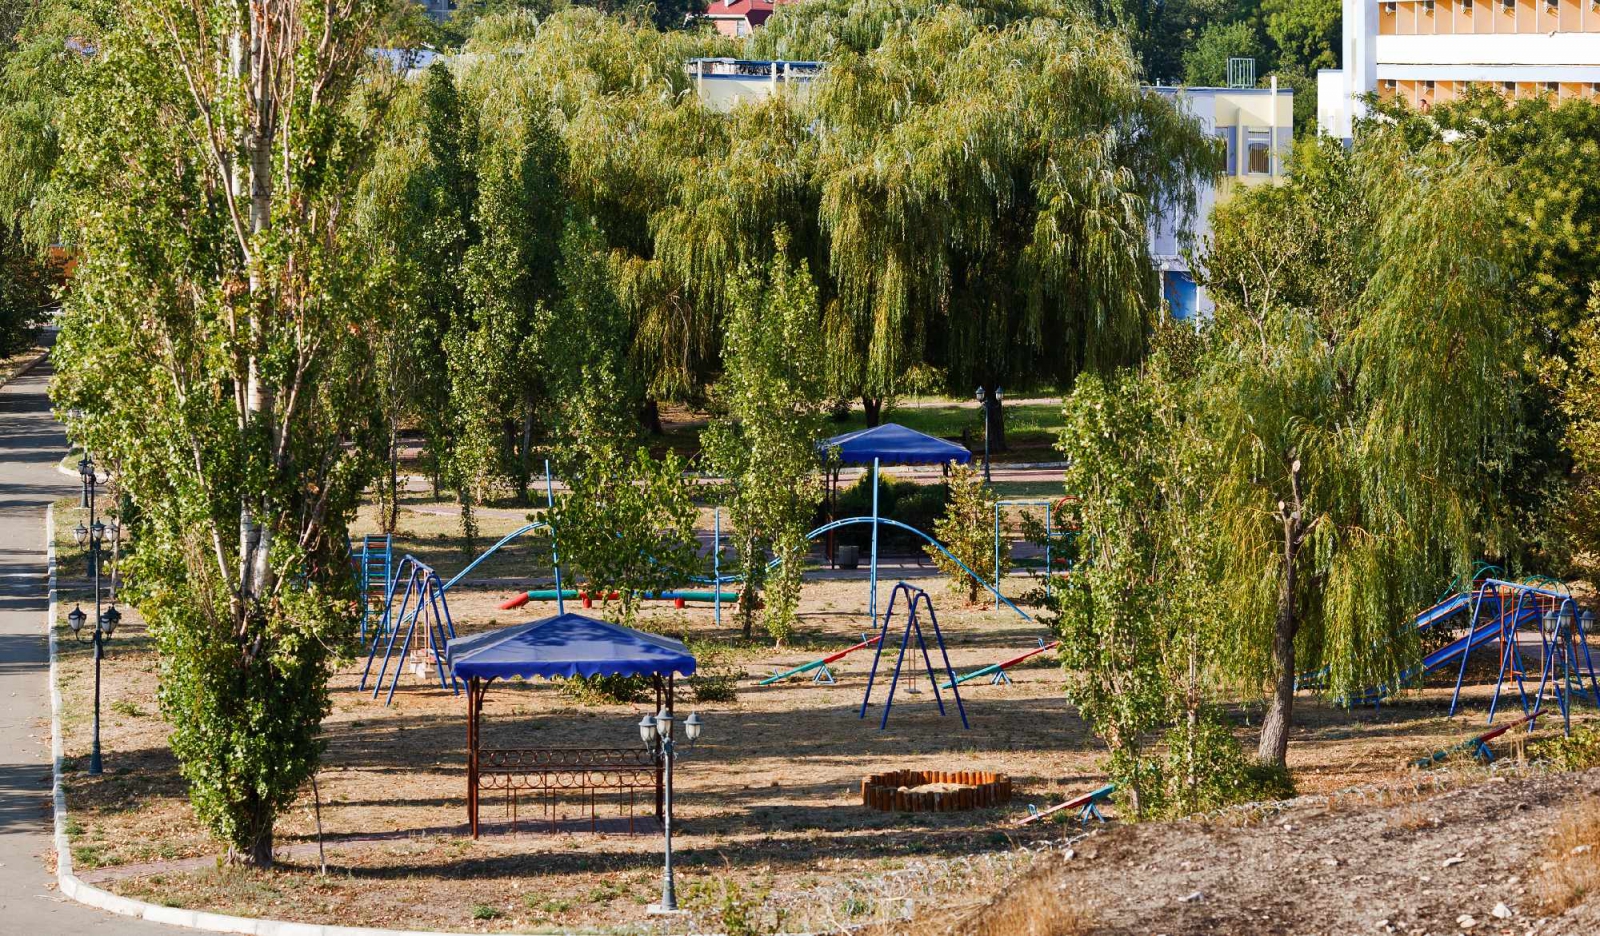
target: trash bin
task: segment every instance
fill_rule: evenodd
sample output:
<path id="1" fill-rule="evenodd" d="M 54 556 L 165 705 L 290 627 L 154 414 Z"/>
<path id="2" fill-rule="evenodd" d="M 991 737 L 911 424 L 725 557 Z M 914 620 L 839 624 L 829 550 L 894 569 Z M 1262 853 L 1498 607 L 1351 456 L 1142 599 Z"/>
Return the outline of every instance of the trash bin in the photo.
<path id="1" fill-rule="evenodd" d="M 860 558 L 860 547 L 856 545 L 847 545 L 841 544 L 836 547 L 836 565 L 841 569 L 853 570 L 859 568 Z"/>

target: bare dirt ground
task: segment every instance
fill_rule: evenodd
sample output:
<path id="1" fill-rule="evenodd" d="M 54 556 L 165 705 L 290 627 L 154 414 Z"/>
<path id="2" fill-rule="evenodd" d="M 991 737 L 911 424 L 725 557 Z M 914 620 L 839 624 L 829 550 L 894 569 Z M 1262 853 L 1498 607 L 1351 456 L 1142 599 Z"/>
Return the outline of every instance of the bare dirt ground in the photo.
<path id="1" fill-rule="evenodd" d="M 870 653 L 858 653 L 836 664 L 837 685 L 816 685 L 803 678 L 763 689 L 759 678 L 855 643 L 866 626 L 866 582 L 828 580 L 806 585 L 801 630 L 787 649 L 740 640 L 732 608 L 718 627 L 708 606 L 646 605 L 650 628 L 728 647 L 726 663 L 743 671 L 736 702 L 700 703 L 681 685 L 679 711 L 699 710 L 706 723 L 704 739 L 679 766 L 675 840 L 680 898 L 706 931 L 731 931 L 744 923 L 790 931 L 832 931 L 937 909 L 936 921 L 964 920 L 1017 875 L 1083 875 L 1048 880 L 1084 897 L 1083 919 L 1108 932 L 1370 932 L 1382 918 L 1435 931 L 1458 882 L 1475 890 L 1469 911 L 1481 920 L 1499 900 L 1523 914 L 1532 904 L 1504 879 L 1530 860 L 1543 842 L 1534 821 L 1596 785 L 1592 778 L 1520 780 L 1440 795 L 1441 818 L 1391 819 L 1343 796 L 1333 807 L 1303 801 L 1279 818 L 1114 828 L 1075 844 L 1071 862 L 1059 857 L 1076 824 L 1013 825 L 1031 803 L 1042 807 L 1102 783 L 1100 747 L 1062 696 L 1060 672 L 1046 654 L 1017 669 L 1009 687 L 978 680 L 961 686 L 971 729 L 936 711 L 931 692 L 898 693 L 887 730 L 879 731 L 877 705 L 858 718 Z M 484 802 L 488 833 L 474 842 L 465 831 L 465 715 L 463 699 L 408 672 L 389 707 L 358 690 L 364 658 L 346 662 L 334 680 L 334 711 L 325 723 L 328 751 L 318 782 L 329 874 L 319 875 L 310 788 L 277 826 L 281 870 L 261 874 L 227 867 L 191 812 L 156 704 L 156 657 L 138 614 L 128 610 L 105 660 L 102 716 L 106 774 L 86 777 L 93 666 L 87 649 L 60 630 L 73 847 L 80 874 L 117 892 L 162 903 L 315 922 L 506 932 L 553 930 L 651 931 L 644 907 L 658 897 L 661 838 L 642 801 L 630 835 L 617 797 L 600 800 L 601 832 L 593 835 L 582 803 L 558 801 L 556 831 L 548 831 L 538 805 L 521 801 L 515 833 L 499 798 Z M 1383 708 L 1347 712 L 1302 695 L 1289 760 L 1302 795 L 1360 788 L 1396 798 L 1382 809 L 1409 816 L 1419 779 L 1409 761 L 1479 731 L 1491 689 L 1478 672 L 1457 717 L 1446 717 L 1449 687 L 1438 685 Z M 495 685 L 485 709 L 485 746 L 637 746 L 637 722 L 650 704 L 581 705 L 549 683 Z M 861 776 L 895 768 L 995 770 L 1010 774 L 1019 792 L 1006 808 L 947 814 L 884 814 L 860 806 Z M 1036 647 L 1047 630 L 1008 611 L 964 607 L 935 579 L 921 579 L 932 592 L 956 671 L 970 670 Z M 460 634 L 554 612 L 551 604 L 499 611 L 514 585 L 452 589 L 449 603 Z M 406 512 L 400 547 L 424 553 L 446 575 L 465 565 L 449 513 Z M 535 544 L 487 565 L 488 577 L 548 578 Z M 1401 880 L 1439 896 L 1435 902 L 1373 903 Z M 83 567 L 63 531 L 64 617 Z M 1310 923 L 1322 891 L 1364 908 Z M 481 516 L 484 537 L 497 537 L 521 525 L 514 511 Z M 1486 878 L 1434 867 L 1457 851 L 1469 856 Z M 1508 791 L 1542 783 L 1524 811 Z M 1236 712 L 1241 737 L 1250 739 L 1257 712 Z M 65 504 L 56 514 L 62 531 L 77 521 Z M 1494 879 L 1505 893 L 1475 888 Z"/>
<path id="2" fill-rule="evenodd" d="M 1235 933 L 1276 934 L 1593 934 L 1600 925 L 1600 901 L 1583 902 L 1600 878 L 1600 771 L 1562 775 L 1510 770 L 1487 776 L 1473 769 L 1417 788 L 1305 797 L 1268 807 L 1234 810 L 1200 821 L 1122 826 L 1094 832 L 1043 858 L 986 906 L 954 923 L 929 917 L 883 931 L 1015 936 L 1028 933 L 1167 934 Z"/>

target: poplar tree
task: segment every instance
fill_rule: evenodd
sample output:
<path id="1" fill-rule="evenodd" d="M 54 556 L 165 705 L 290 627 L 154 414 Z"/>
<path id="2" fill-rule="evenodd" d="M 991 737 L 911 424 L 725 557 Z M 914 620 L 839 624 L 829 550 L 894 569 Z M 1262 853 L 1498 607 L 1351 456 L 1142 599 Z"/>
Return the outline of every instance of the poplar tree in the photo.
<path id="1" fill-rule="evenodd" d="M 330 664 L 356 621 L 344 531 L 372 471 L 375 447 L 371 349 L 377 284 L 353 242 L 349 208 L 367 165 L 371 132 L 392 79 L 367 55 L 389 4 L 357 0 L 326 4 L 281 0 L 250 3 L 129 0 L 72 72 L 54 125 L 60 153 L 42 195 L 80 259 L 58 349 L 57 404 L 84 412 L 68 428 L 103 461 L 122 467 L 118 483 L 135 501 L 142 520 L 129 578 L 161 651 L 160 705 L 197 814 L 240 862 L 271 865 L 274 821 L 317 767 Z"/>

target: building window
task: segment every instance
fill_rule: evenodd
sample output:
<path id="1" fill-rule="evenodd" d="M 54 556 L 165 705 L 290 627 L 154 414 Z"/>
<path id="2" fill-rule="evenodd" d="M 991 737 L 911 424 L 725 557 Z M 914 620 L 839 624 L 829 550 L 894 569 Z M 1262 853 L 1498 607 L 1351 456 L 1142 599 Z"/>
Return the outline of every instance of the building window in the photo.
<path id="1" fill-rule="evenodd" d="M 1559 83 L 1554 81 L 1545 82 L 1545 91 L 1550 94 L 1559 94 Z"/>
<path id="2" fill-rule="evenodd" d="M 1515 11 L 1516 0 L 1504 0 L 1503 7 L 1504 12 L 1508 15 L 1513 15 Z"/>
<path id="3" fill-rule="evenodd" d="M 1422 4 L 1423 12 L 1431 14 L 1434 10 L 1434 0 L 1423 0 Z"/>
<path id="4" fill-rule="evenodd" d="M 1269 131 L 1259 131 L 1251 130 L 1247 138 L 1247 173 L 1253 175 L 1265 175 L 1271 172 L 1270 139 Z"/>
<path id="5" fill-rule="evenodd" d="M 1473 8 L 1473 0 L 1461 0 L 1461 4 L 1460 7 L 1463 12 L 1471 13 Z"/>
<path id="6" fill-rule="evenodd" d="M 1435 91 L 1435 82 L 1432 80 L 1427 80 L 1422 83 L 1423 94 L 1433 94 Z"/>
<path id="7" fill-rule="evenodd" d="M 1225 152 L 1225 175 L 1237 175 L 1237 164 L 1235 146 L 1235 127 L 1217 127 L 1213 133 L 1223 141 Z"/>
<path id="8" fill-rule="evenodd" d="M 1393 79 L 1386 79 L 1381 82 L 1382 89 L 1385 93 L 1392 94 L 1397 90 L 1397 82 Z"/>
<path id="9" fill-rule="evenodd" d="M 1460 83 L 1461 92 L 1465 94 L 1471 93 L 1475 87 L 1475 82 L 1471 81 L 1465 81 Z"/>
<path id="10" fill-rule="evenodd" d="M 1516 91 L 1516 83 L 1513 81 L 1506 81 L 1502 83 L 1502 87 L 1505 93 L 1514 95 Z"/>
<path id="11" fill-rule="evenodd" d="M 1393 15 L 1396 13 L 1397 5 L 1395 2 L 1384 2 L 1382 5 L 1382 12 L 1386 15 Z"/>
<path id="12" fill-rule="evenodd" d="M 1591 85 L 1591 91 L 1595 94 L 1600 95 L 1600 82 L 1596 82 Z"/>

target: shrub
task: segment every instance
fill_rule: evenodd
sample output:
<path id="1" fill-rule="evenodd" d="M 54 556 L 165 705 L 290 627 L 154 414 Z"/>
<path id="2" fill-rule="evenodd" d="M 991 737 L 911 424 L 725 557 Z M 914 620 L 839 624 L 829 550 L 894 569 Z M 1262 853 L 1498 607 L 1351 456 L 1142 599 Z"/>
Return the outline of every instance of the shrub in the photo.
<path id="1" fill-rule="evenodd" d="M 994 528 L 996 497 L 984 483 L 978 469 L 969 466 L 952 466 L 948 487 L 950 494 L 943 517 L 934 523 L 933 532 L 955 558 L 965 565 L 965 569 L 930 544 L 923 548 L 948 579 L 950 592 L 964 595 L 968 603 L 975 603 L 983 586 L 968 570 L 987 581 L 995 581 L 1010 569 L 1010 542 L 1003 537 L 999 542 L 998 569 L 996 563 Z"/>
<path id="2" fill-rule="evenodd" d="M 1202 708 L 1193 722 L 1181 721 L 1165 733 L 1167 754 L 1160 777 L 1163 786 L 1155 811 L 1162 815 L 1179 816 L 1257 800 L 1286 798 L 1295 792 L 1287 768 L 1263 763 L 1248 757 L 1229 727 L 1214 710 Z"/>
<path id="3" fill-rule="evenodd" d="M 472 919 L 481 921 L 497 919 L 503 915 L 499 909 L 490 905 L 480 903 L 473 906 L 472 913 Z"/>
<path id="4" fill-rule="evenodd" d="M 697 661 L 696 674 L 687 680 L 694 700 L 698 703 L 736 702 L 738 681 L 743 675 L 743 671 L 731 661 L 728 649 L 719 645 L 707 643 L 693 643 L 690 648 Z"/>
<path id="5" fill-rule="evenodd" d="M 901 522 L 932 535 L 935 523 L 945 512 L 949 496 L 947 483 L 924 484 L 880 476 L 879 515 Z M 872 512 L 871 473 L 838 492 L 834 516 L 839 519 L 858 516 L 869 517 Z M 922 539 L 897 528 L 885 526 L 879 530 L 879 553 L 917 553 L 925 543 Z M 858 545 L 864 557 L 870 548 L 872 529 L 870 523 L 842 527 L 834 533 L 836 545 Z M 819 526 L 828 519 L 825 504 L 817 513 L 814 525 Z"/>
<path id="6" fill-rule="evenodd" d="M 1559 770 L 1576 771 L 1600 766 L 1600 729 L 1593 725 L 1587 725 L 1578 728 L 1569 735 L 1560 736 L 1541 741 L 1531 746 L 1530 756 L 1532 760 L 1545 762 Z"/>
<path id="7" fill-rule="evenodd" d="M 597 705 L 628 704 L 646 701 L 651 681 L 645 676 L 601 675 L 590 677 L 579 676 L 561 680 L 558 685 L 562 694 L 580 704 L 591 706 Z"/>

